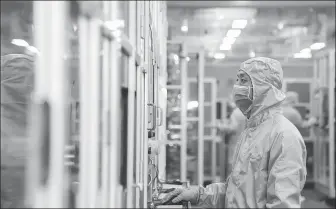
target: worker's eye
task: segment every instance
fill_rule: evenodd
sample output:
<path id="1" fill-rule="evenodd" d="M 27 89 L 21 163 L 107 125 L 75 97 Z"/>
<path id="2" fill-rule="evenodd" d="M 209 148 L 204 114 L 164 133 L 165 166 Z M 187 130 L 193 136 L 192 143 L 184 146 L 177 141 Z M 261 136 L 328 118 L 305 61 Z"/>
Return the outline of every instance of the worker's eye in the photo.
<path id="1" fill-rule="evenodd" d="M 243 83 L 246 83 L 248 81 L 245 79 L 241 79 L 242 84 Z"/>

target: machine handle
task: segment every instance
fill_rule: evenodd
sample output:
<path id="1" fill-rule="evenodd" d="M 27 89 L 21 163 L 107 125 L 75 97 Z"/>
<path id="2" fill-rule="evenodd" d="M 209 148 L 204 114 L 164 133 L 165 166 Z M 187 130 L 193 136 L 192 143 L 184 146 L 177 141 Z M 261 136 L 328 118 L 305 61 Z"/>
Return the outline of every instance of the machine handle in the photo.
<path id="1" fill-rule="evenodd" d="M 158 114 L 157 121 L 158 119 L 157 126 L 161 126 L 162 125 L 163 117 L 163 113 L 162 108 L 158 107 L 157 108 Z"/>
<path id="2" fill-rule="evenodd" d="M 151 103 L 147 104 L 147 105 L 149 109 L 149 113 L 151 108 L 152 110 L 152 116 L 151 118 L 150 116 L 151 120 L 148 120 L 148 124 L 149 123 L 153 121 L 153 123 L 152 127 L 149 127 L 146 129 L 151 131 L 155 130 L 156 126 L 156 113 L 155 109 L 156 111 L 156 106 L 154 104 Z"/>

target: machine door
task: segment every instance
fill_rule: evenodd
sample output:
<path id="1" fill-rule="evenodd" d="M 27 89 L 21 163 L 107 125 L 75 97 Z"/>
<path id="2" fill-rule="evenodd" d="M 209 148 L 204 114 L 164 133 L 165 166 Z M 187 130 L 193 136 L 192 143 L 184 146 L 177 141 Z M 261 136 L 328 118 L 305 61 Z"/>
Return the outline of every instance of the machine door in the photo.
<path id="1" fill-rule="evenodd" d="M 316 188 L 330 198 L 335 198 L 335 159 L 334 161 L 335 153 L 335 48 L 326 48 L 316 53 L 314 57 L 314 63 L 313 96 L 312 105 L 313 115 L 318 116 L 318 125 L 314 128 L 313 135 L 315 140 L 314 159 L 314 173 Z"/>

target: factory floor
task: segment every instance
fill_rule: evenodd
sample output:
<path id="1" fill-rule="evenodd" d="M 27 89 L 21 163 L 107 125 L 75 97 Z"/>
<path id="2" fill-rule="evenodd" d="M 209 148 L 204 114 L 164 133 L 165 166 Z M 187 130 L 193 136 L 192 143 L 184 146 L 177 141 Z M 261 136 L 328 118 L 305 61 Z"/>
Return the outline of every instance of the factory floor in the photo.
<path id="1" fill-rule="evenodd" d="M 323 195 L 312 189 L 304 189 L 302 193 L 302 196 L 306 199 L 303 201 L 302 208 L 334 208 L 330 205 L 327 205 L 323 199 L 324 199 L 324 195 Z"/>

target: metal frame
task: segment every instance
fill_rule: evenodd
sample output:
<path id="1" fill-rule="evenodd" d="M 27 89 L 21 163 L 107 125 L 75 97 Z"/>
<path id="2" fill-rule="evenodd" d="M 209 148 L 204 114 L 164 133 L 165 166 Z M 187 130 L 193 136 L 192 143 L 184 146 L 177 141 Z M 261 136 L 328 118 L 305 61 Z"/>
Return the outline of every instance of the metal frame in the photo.
<path id="1" fill-rule="evenodd" d="M 65 165 L 64 151 L 70 136 L 70 132 L 69 128 L 70 122 L 68 112 L 70 114 L 68 89 L 69 85 L 63 81 L 67 80 L 68 72 L 64 58 L 65 52 L 68 46 L 64 29 L 66 23 L 68 4 L 65 2 L 58 2 L 33 2 L 34 14 L 34 24 L 40 26 L 35 28 L 36 32 L 34 39 L 36 46 L 40 51 L 40 55 L 36 57 L 35 84 L 33 101 L 34 105 L 31 117 L 34 125 L 32 130 L 31 157 L 28 163 L 27 186 L 26 194 L 27 196 L 27 204 L 32 207 L 67 207 L 68 203 L 68 197 L 63 195 L 66 191 L 62 182 L 66 185 L 69 181 Z M 40 159 L 47 157 L 42 154 L 46 151 L 41 149 L 41 145 L 47 143 L 50 150 L 49 157 L 47 163 L 49 167 L 45 168 Z M 50 115 L 49 122 L 43 119 L 46 115 Z M 41 184 L 41 179 L 47 174 L 47 179 Z M 49 110 L 43 109 L 45 103 L 49 105 Z M 56 42 L 50 42 L 49 39 L 54 40 L 59 40 Z M 45 122 L 51 126 L 44 127 Z M 48 136 L 42 135 L 47 131 Z M 55 9 L 59 12 L 50 12 Z"/>
<path id="2" fill-rule="evenodd" d="M 128 36 L 119 28 L 114 28 L 110 25 L 119 21 L 119 6 L 122 2 L 114 1 L 106 2 L 78 2 L 80 8 L 79 23 L 80 79 L 80 130 L 80 175 L 79 194 L 76 207 L 100 207 L 113 208 L 124 207 L 147 208 L 147 202 L 152 199 L 152 190 L 147 189 L 148 149 L 148 118 L 155 122 L 154 129 L 156 133 L 154 140 L 165 140 L 165 126 L 158 128 L 163 118 L 149 118 L 147 106 L 149 96 L 148 91 L 154 91 L 154 106 L 166 107 L 166 96 L 158 92 L 159 86 L 165 92 L 166 79 L 165 75 L 166 69 L 165 59 L 159 59 L 166 56 L 167 28 L 162 28 L 162 25 L 167 25 L 165 2 L 130 1 L 128 9 Z M 42 54 L 37 58 L 36 81 L 34 100 L 35 106 L 42 106 L 44 101 L 49 102 L 51 110 L 50 138 L 52 148 L 50 161 L 51 165 L 48 182 L 44 185 L 40 185 L 39 180 L 44 170 L 39 162 L 42 151 L 36 149 L 43 143 L 41 133 L 45 129 L 42 125 L 43 119 L 37 121 L 32 133 L 36 140 L 33 144 L 34 155 L 29 163 L 27 190 L 27 201 L 33 207 L 68 207 L 67 197 L 63 182 L 67 183 L 69 179 L 65 167 L 64 153 L 66 144 L 70 136 L 68 114 L 70 99 L 68 92 L 68 84 L 60 85 L 67 80 L 68 71 L 65 64 L 64 55 L 68 46 L 65 31 L 70 3 L 66 2 L 34 2 L 34 24 L 40 26 L 36 29 L 35 44 Z M 120 161 L 119 156 L 121 143 L 120 128 L 121 117 L 120 112 L 121 87 L 120 78 L 119 60 L 118 56 L 120 51 L 128 57 L 128 72 L 127 76 L 128 100 L 128 129 L 127 138 L 128 142 L 127 149 L 128 154 L 127 163 L 127 188 L 123 188 L 119 182 L 119 171 Z M 155 161 L 156 166 L 160 165 L 160 169 L 165 168 L 165 161 L 156 156 Z M 99 60 L 101 40 L 103 44 L 103 63 L 101 69 Z M 150 75 L 149 67 L 152 63 L 148 55 L 152 55 L 155 65 L 154 73 Z M 34 107 L 34 113 L 39 115 L 48 114 L 44 111 Z M 153 76 L 154 88 L 148 86 L 148 76 Z M 99 92 L 102 91 L 102 114 L 99 108 Z M 102 173 L 98 171 L 100 153 L 102 156 Z M 102 119 L 102 136 L 99 131 L 100 119 Z M 121 201 L 126 190 L 126 205 Z M 98 180 L 101 176 L 103 183 L 99 189 Z M 99 150 L 100 141 L 102 145 L 102 154 Z M 153 34 L 150 41 L 150 28 Z M 100 74 L 104 80 L 99 82 Z M 48 42 L 50 38 L 57 42 Z M 136 172 L 135 181 L 133 174 L 134 170 Z M 56 13 L 50 11 L 58 9 Z M 136 115 L 136 124 L 133 123 Z M 153 187 L 157 186 L 155 181 Z M 135 92 L 137 96 L 135 101 Z"/>
<path id="3" fill-rule="evenodd" d="M 217 179 L 217 175 L 216 168 L 217 170 L 216 161 L 217 161 L 216 154 L 217 156 L 216 144 L 218 141 L 216 133 L 217 133 L 216 129 L 212 129 L 210 135 L 204 135 L 204 129 L 203 132 L 203 141 L 212 141 L 211 170 L 211 177 L 204 176 L 204 169 L 202 173 L 204 180 L 210 180 L 214 181 Z M 210 107 L 211 109 L 211 125 L 214 125 L 216 122 L 216 116 L 217 86 L 216 79 L 214 78 L 207 77 L 203 78 L 203 87 L 205 83 L 209 83 L 211 86 L 211 101 L 209 102 L 204 102 L 204 98 L 203 101 L 203 110 L 204 112 L 204 107 Z M 187 121 L 190 122 L 199 122 L 200 120 L 199 116 L 197 117 L 187 117 Z M 193 77 L 192 78 L 188 78 L 188 83 L 195 83 L 197 82 L 197 78 Z M 205 124 L 203 120 L 203 129 L 210 124 Z M 204 153 L 203 155 L 203 162 L 204 160 Z M 200 108 L 200 105 L 197 107 Z M 203 119 L 204 121 L 204 117 L 203 115 Z M 200 129 L 200 125 L 198 128 Z M 198 176 L 200 175 L 198 172 Z M 204 143 L 203 146 L 204 148 Z"/>
<path id="4" fill-rule="evenodd" d="M 180 148 L 181 154 L 181 164 L 180 162 L 181 180 L 183 182 L 187 180 L 187 115 L 188 95 L 189 91 L 188 84 L 188 62 L 186 58 L 187 58 L 188 51 L 187 53 L 187 47 L 185 44 L 181 44 L 180 60 L 181 72 L 181 87 L 182 85 L 181 92 L 181 144 Z"/>
<path id="5" fill-rule="evenodd" d="M 316 189 L 323 193 L 328 195 L 329 198 L 335 198 L 335 161 L 334 157 L 335 153 L 335 124 L 335 105 L 335 48 L 330 47 L 322 50 L 314 54 L 314 87 L 320 87 L 326 84 L 328 89 L 329 103 L 329 119 L 328 124 L 329 128 L 328 133 L 328 137 L 326 138 L 317 134 L 315 134 L 316 141 L 314 146 L 314 167 L 315 185 Z M 322 101 L 323 100 L 319 99 L 319 104 L 317 104 L 317 114 L 322 116 Z M 324 149 L 328 142 L 329 166 L 326 165 L 326 157 Z M 329 168 L 329 178 L 326 177 L 327 167 Z M 329 62 L 327 62 L 327 57 L 329 58 Z M 312 103 L 312 109 L 314 106 Z"/>
<path id="6" fill-rule="evenodd" d="M 205 57 L 204 50 L 201 50 L 198 55 L 198 120 L 198 159 L 198 168 L 197 166 L 198 172 L 198 184 L 204 185 L 203 184 L 204 180 L 204 77 Z"/>

